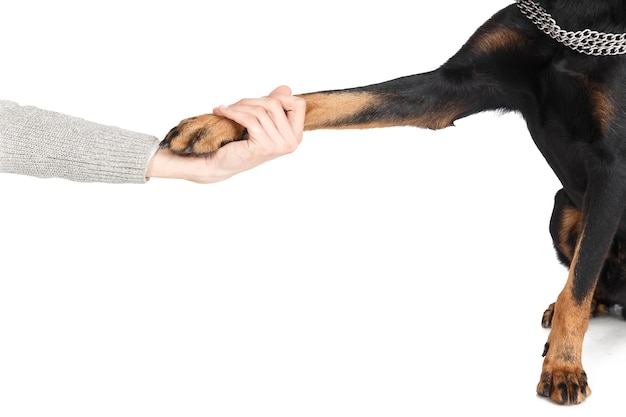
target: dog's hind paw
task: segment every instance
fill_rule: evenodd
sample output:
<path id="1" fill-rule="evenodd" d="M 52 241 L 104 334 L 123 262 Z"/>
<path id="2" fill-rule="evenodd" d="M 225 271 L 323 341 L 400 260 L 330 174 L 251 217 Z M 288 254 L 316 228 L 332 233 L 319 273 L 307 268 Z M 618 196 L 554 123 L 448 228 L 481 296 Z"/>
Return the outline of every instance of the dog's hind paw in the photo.
<path id="1" fill-rule="evenodd" d="M 173 153 L 180 154 L 190 154 L 198 156 L 208 155 L 216 151 L 222 146 L 233 141 L 244 140 L 247 138 L 247 132 L 242 126 L 231 120 L 212 114 L 201 115 L 183 120 L 166 135 L 160 146 L 163 148 L 169 148 Z"/>

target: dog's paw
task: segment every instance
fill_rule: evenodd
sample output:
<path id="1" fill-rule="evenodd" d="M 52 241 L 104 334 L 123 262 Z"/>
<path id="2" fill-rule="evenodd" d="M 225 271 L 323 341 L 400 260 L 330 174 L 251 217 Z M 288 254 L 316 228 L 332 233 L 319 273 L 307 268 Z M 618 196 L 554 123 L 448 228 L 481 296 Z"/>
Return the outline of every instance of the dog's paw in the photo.
<path id="1" fill-rule="evenodd" d="M 194 117 L 183 120 L 166 135 L 160 146 L 163 148 L 169 148 L 173 153 L 180 154 L 190 154 L 198 156 L 208 155 L 218 150 L 221 146 L 234 141 L 245 140 L 247 136 L 245 128 L 229 119 L 210 114 Z"/>
<path id="2" fill-rule="evenodd" d="M 544 367 L 540 381 L 537 387 L 537 392 L 540 396 L 547 397 L 556 403 L 568 405 L 581 403 L 592 393 L 588 385 L 586 374 L 582 368 L 566 369 L 559 369 L 555 367 Z"/>

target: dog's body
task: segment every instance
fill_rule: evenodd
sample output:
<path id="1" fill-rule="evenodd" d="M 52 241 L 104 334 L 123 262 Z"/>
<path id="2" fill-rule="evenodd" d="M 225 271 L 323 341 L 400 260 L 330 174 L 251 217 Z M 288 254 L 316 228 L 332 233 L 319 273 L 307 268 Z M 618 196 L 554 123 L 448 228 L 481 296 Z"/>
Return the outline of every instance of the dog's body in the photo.
<path id="1" fill-rule="evenodd" d="M 624 213 L 626 194 L 626 106 L 620 102 L 626 94 L 626 56 L 595 56 L 575 51 L 545 34 L 513 4 L 500 11 L 479 28 L 458 53 L 436 70 L 359 88 L 304 94 L 307 104 L 305 130 L 411 126 L 438 129 L 452 125 L 456 119 L 487 110 L 518 111 L 524 116 L 533 140 L 562 183 L 563 189 L 557 193 L 550 229 L 559 259 L 569 267 L 568 279 L 556 302 L 544 313 L 543 326 L 552 327 L 545 349 L 545 358 L 537 392 L 559 403 L 580 403 L 591 393 L 581 359 L 582 345 L 591 312 L 600 313 L 608 306 L 626 303 L 626 219 Z M 562 28 L 576 30 L 588 28 L 607 33 L 626 33 L 626 0 L 543 0 L 538 2 L 550 13 Z M 245 138 L 246 133 L 241 126 L 211 114 L 185 120 L 171 132 L 162 144 L 177 153 L 208 154 L 228 142 Z"/>

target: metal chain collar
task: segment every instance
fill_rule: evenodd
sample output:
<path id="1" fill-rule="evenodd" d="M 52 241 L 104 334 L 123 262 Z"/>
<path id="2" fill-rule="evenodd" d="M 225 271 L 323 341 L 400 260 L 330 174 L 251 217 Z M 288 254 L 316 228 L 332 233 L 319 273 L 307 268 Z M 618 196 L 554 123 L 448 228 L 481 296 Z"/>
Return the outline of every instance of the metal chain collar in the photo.
<path id="1" fill-rule="evenodd" d="M 619 34 L 605 33 L 587 29 L 580 31 L 566 31 L 562 29 L 545 9 L 535 2 L 531 0 L 517 0 L 517 5 L 521 12 L 543 32 L 562 44 L 578 52 L 589 55 L 600 56 L 605 56 L 626 54 L 626 33 Z"/>

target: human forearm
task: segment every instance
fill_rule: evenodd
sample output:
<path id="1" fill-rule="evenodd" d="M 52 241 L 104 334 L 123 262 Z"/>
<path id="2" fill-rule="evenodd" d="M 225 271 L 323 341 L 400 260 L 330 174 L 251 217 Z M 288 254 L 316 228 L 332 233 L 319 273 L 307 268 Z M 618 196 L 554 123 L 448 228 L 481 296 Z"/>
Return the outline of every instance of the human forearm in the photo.
<path id="1" fill-rule="evenodd" d="M 138 133 L 115 127 L 102 125 L 71 116 L 5 101 L 0 101 L 0 172 L 21 174 L 47 178 L 61 178 L 82 182 L 141 183 L 146 181 L 146 165 L 158 141 L 154 136 Z"/>
<path id="2" fill-rule="evenodd" d="M 177 155 L 167 149 L 157 149 L 158 139 L 152 136 L 87 121 L 82 119 L 32 107 L 24 107 L 8 101 L 0 101 L 0 172 L 21 174 L 47 178 L 63 178 L 81 182 L 144 183 L 149 177 L 180 179 L 201 183 L 211 183 L 223 180 L 280 156 L 294 151 L 302 140 L 305 105 L 304 100 L 291 95 L 291 90 L 284 85 L 274 90 L 269 96 L 255 99 L 244 99 L 230 106 L 221 106 L 213 111 L 216 115 L 228 118 L 242 125 L 248 132 L 248 139 L 229 143 L 210 155 L 204 157 Z"/>

